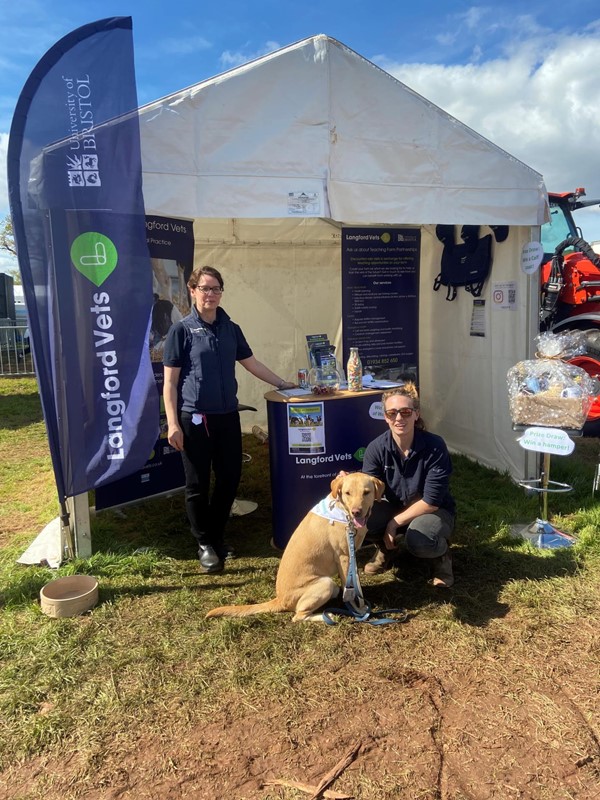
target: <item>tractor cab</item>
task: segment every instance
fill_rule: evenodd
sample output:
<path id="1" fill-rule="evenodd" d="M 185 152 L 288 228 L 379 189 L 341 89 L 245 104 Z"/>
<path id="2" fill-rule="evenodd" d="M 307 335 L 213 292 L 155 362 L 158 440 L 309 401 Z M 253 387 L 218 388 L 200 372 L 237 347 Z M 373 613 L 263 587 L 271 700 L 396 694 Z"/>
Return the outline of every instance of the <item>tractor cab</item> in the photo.
<path id="1" fill-rule="evenodd" d="M 544 249 L 544 263 L 551 259 L 557 246 L 569 237 L 575 238 L 581 235 L 575 224 L 572 214 L 574 204 L 579 197 L 577 193 L 584 190 L 578 189 L 574 192 L 558 193 L 548 193 L 549 200 L 550 220 L 541 227 L 541 242 Z"/>
<path id="2" fill-rule="evenodd" d="M 550 221 L 544 224 L 541 229 L 541 240 L 544 250 L 544 262 L 551 259 L 557 247 L 567 238 L 583 238 L 581 230 L 575 223 L 573 216 L 573 212 L 579 209 L 600 204 L 600 199 L 583 199 L 586 193 L 584 188 L 580 187 L 573 192 L 553 193 L 548 193 L 550 213 Z"/>
<path id="3" fill-rule="evenodd" d="M 600 200 L 584 200 L 586 189 L 578 188 L 573 192 L 549 193 L 550 220 L 541 227 L 541 238 L 544 254 L 541 269 L 540 330 L 558 332 L 566 330 L 585 330 L 589 352 L 572 362 L 583 368 L 593 378 L 600 378 L 600 257 L 583 238 L 581 231 L 575 224 L 572 213 L 577 209 L 600 204 Z M 584 431 L 584 435 L 598 436 L 600 432 L 600 394 L 592 405 Z"/>

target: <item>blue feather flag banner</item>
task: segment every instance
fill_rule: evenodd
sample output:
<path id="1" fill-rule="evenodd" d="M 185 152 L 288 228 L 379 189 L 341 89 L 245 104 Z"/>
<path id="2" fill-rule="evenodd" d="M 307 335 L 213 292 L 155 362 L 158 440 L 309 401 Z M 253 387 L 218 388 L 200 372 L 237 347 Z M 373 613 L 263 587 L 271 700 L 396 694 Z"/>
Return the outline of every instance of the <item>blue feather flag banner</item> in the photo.
<path id="1" fill-rule="evenodd" d="M 34 359 L 60 502 L 135 472 L 146 462 L 158 437 L 159 401 L 147 342 L 152 304 L 152 271 L 146 243 L 139 128 L 134 66 L 131 17 L 101 20 L 75 30 L 52 47 L 35 67 L 19 98 L 11 128 L 8 153 L 8 173 L 11 214 L 28 315 Z"/>

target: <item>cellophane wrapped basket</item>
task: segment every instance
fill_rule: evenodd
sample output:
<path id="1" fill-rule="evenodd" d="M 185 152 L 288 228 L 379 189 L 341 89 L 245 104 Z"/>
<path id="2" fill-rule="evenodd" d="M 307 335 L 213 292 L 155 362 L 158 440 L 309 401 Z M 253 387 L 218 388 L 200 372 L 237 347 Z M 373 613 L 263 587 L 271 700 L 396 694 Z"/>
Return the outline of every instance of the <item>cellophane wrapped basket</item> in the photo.
<path id="1" fill-rule="evenodd" d="M 581 368 L 563 361 L 558 358 L 540 358 L 535 360 L 521 361 L 509 370 L 507 376 L 510 410 L 513 423 L 520 425 L 534 425 L 572 429 L 582 429 L 593 401 L 593 390 L 592 381 L 588 374 Z"/>

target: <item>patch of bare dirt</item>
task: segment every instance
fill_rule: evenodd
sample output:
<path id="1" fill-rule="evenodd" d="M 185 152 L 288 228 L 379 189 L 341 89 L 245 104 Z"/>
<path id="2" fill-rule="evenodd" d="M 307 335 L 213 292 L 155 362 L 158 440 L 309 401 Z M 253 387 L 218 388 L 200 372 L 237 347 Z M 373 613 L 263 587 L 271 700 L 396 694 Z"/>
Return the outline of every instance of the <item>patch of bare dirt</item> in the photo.
<path id="1" fill-rule="evenodd" d="M 540 683 L 539 675 L 513 674 L 490 658 L 462 674 L 434 674 L 392 667 L 388 662 L 383 672 L 365 675 L 364 691 L 335 706 L 329 701 L 325 686 L 318 703 L 314 701 L 318 678 L 308 683 L 305 705 L 301 696 L 292 710 L 283 703 L 263 703 L 243 711 L 233 707 L 203 726 L 193 719 L 178 729 L 165 730 L 161 736 L 141 734 L 135 747 L 114 741 L 94 769 L 93 759 L 74 752 L 13 767 L 4 776 L 1 800 L 43 797 L 48 800 L 76 797 L 86 800 L 181 800 L 268 800 L 311 797 L 290 785 L 301 783 L 314 787 L 347 753 L 360 744 L 358 752 L 328 791 L 365 800 L 384 800 L 401 797 L 416 800 L 594 800 L 600 798 L 600 734 L 595 725 L 598 718 L 598 676 L 578 674 L 576 682 L 568 680 L 551 664 Z M 335 674 L 341 682 L 352 668 L 349 664 Z"/>

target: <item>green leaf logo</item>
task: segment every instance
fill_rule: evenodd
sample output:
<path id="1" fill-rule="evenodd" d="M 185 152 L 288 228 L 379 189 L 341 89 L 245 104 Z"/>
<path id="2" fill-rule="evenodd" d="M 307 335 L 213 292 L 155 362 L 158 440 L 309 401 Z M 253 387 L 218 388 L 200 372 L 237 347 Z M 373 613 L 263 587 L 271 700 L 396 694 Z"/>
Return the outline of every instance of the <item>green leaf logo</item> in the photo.
<path id="1" fill-rule="evenodd" d="M 108 237 L 96 232 L 88 232 L 80 235 L 73 241 L 70 252 L 72 262 L 77 270 L 98 287 L 104 282 L 117 266 L 118 258 L 118 253 L 114 244 Z"/>
<path id="2" fill-rule="evenodd" d="M 362 462 L 364 458 L 364 454 L 366 449 L 365 447 L 361 447 L 354 453 L 354 457 L 357 461 Z"/>

